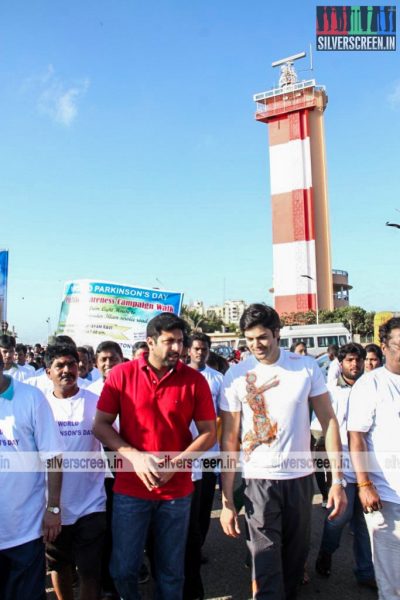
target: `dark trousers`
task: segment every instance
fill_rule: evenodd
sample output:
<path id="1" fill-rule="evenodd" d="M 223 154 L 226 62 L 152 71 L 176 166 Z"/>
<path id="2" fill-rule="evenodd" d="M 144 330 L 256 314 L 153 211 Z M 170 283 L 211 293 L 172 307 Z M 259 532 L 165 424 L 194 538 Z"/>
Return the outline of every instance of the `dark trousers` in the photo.
<path id="1" fill-rule="evenodd" d="M 0 596 L 1 600 L 46 600 L 45 585 L 45 547 L 42 538 L 40 538 L 18 546 L 6 549 L 0 550 Z"/>
<path id="2" fill-rule="evenodd" d="M 204 543 L 209 529 L 214 497 L 217 478 L 216 474 L 214 472 L 204 471 L 202 476 L 200 506 L 199 517 L 200 527 L 202 539 L 202 546 Z"/>
<path id="3" fill-rule="evenodd" d="M 201 577 L 201 557 L 202 537 L 200 527 L 200 522 L 199 518 L 202 487 L 202 480 L 194 481 L 194 492 L 192 496 L 188 534 L 185 555 L 185 579 L 183 593 L 183 600 L 192 600 L 204 598 L 204 590 Z"/>
<path id="4" fill-rule="evenodd" d="M 327 501 L 328 495 L 332 480 L 332 476 L 330 470 L 323 469 L 321 463 L 328 459 L 325 446 L 325 438 L 322 433 L 316 431 L 312 431 L 311 444 L 311 450 L 312 450 L 315 463 L 315 476 L 319 490 L 323 498 L 323 501 Z"/>
<path id="5" fill-rule="evenodd" d="M 111 558 L 112 544 L 112 515 L 113 493 L 114 478 L 107 477 L 104 482 L 106 494 L 106 529 L 104 546 L 102 560 L 102 587 L 105 592 L 116 593 L 116 591 L 113 580 L 110 574 L 109 567 Z"/>
<path id="6" fill-rule="evenodd" d="M 297 589 L 302 577 L 305 562 L 308 554 L 310 538 L 312 498 L 313 492 L 313 475 L 300 478 L 283 480 L 246 479 L 244 493 L 246 520 L 248 528 L 248 546 L 252 559 L 252 571 L 253 599 L 258 600 L 292 600 L 296 598 Z"/>

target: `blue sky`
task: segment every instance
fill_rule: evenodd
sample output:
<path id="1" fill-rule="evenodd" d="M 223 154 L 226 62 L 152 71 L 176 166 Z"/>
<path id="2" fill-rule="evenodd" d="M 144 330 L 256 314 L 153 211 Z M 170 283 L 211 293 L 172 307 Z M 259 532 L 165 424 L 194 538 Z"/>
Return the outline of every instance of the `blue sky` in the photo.
<path id="1" fill-rule="evenodd" d="M 16 326 L 20 339 L 32 342 L 46 339 L 48 316 L 56 327 L 64 280 L 92 278 L 167 289 L 184 291 L 186 302 L 201 298 L 208 304 L 220 303 L 224 297 L 252 301 L 271 301 L 272 261 L 267 127 L 254 120 L 253 94 L 271 88 L 279 76 L 270 66 L 272 61 L 315 45 L 315 2 L 293 0 L 250 4 L 233 0 L 176 0 L 148 2 L 131 0 L 59 0 L 5 0 L 0 7 L 1 114 L 0 183 L 2 202 L 0 247 L 10 248 L 8 321 Z M 327 88 L 329 102 L 325 114 L 333 267 L 348 270 L 354 290 L 350 301 L 371 310 L 400 309 L 399 259 L 400 231 L 383 225 L 387 220 L 400 222 L 400 147 L 400 61 L 398 52 L 314 52 L 314 73 L 298 73 L 305 78 L 314 77 Z M 305 70 L 309 63 L 304 59 L 297 67 Z"/>

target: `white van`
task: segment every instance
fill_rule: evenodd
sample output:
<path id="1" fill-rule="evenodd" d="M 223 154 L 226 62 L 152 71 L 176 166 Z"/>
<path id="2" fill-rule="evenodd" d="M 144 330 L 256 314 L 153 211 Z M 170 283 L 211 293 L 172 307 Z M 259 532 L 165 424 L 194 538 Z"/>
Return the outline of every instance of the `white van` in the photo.
<path id="1" fill-rule="evenodd" d="M 324 323 L 317 325 L 284 326 L 280 331 L 280 346 L 288 350 L 294 343 L 302 342 L 306 344 L 308 353 L 313 356 L 318 356 L 327 351 L 327 347 L 332 344 L 336 344 L 339 347 L 344 344 L 351 342 L 351 335 L 349 330 L 341 323 Z"/>

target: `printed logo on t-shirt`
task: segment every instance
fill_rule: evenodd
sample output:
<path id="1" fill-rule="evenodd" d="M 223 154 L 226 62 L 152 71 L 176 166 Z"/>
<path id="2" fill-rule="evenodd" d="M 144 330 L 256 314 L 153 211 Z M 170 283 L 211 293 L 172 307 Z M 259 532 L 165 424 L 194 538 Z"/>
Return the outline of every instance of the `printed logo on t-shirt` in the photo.
<path id="1" fill-rule="evenodd" d="M 280 381 L 276 375 L 263 384 L 259 387 L 256 386 L 257 376 L 253 371 L 246 374 L 246 402 L 253 412 L 253 429 L 247 432 L 242 441 L 242 445 L 245 461 L 249 460 L 252 452 L 262 444 L 270 445 L 277 439 L 278 423 L 271 419 L 264 396 L 264 392 L 279 385 Z"/>

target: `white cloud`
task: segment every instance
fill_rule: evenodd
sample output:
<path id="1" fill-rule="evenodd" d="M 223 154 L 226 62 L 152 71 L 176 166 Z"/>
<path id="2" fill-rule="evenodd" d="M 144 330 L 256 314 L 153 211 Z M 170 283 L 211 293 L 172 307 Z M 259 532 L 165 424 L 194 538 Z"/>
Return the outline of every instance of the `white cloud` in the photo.
<path id="1" fill-rule="evenodd" d="M 36 79 L 36 87 L 39 95 L 37 103 L 38 110 L 43 114 L 48 116 L 55 122 L 67 127 L 71 125 L 77 117 L 79 102 L 88 90 L 90 83 L 88 79 L 67 84 L 57 76 L 53 65 L 49 65 L 41 77 Z"/>
<path id="2" fill-rule="evenodd" d="M 392 91 L 388 94 L 387 99 L 389 104 L 393 109 L 400 108 L 400 81 L 397 81 L 394 85 Z"/>

